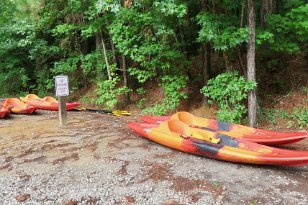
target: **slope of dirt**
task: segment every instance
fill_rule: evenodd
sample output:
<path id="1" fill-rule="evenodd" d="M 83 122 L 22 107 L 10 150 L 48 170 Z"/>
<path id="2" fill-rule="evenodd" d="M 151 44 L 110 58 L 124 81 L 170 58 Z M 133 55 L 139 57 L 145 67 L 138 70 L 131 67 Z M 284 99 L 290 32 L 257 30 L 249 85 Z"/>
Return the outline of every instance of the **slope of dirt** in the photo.
<path id="1" fill-rule="evenodd" d="M 258 91 L 260 108 L 262 109 L 262 113 L 259 113 L 261 118 L 259 124 L 259 126 L 265 129 L 280 130 L 298 130 L 299 126 L 296 121 L 292 117 L 294 114 L 295 109 L 301 110 L 308 109 L 308 62 L 304 59 L 297 59 L 295 58 L 287 63 L 285 68 L 277 69 L 270 73 L 260 74 L 261 82 L 258 86 L 259 86 Z M 276 116 L 270 113 L 271 110 L 277 113 Z M 266 119 L 266 115 L 270 117 Z"/>
<path id="2" fill-rule="evenodd" d="M 117 117 L 93 113 L 73 112 L 68 113 L 69 124 L 65 127 L 58 127 L 57 112 L 40 111 L 35 115 L 31 116 L 13 115 L 8 119 L 0 121 L 0 204 L 140 204 L 163 205 L 193 204 L 308 204 L 308 167 L 293 167 L 289 168 L 281 167 L 243 165 L 224 162 L 182 153 L 159 145 L 139 137 L 126 128 L 126 122 L 136 121 L 138 117 Z M 308 146 L 302 147 L 308 151 Z"/>

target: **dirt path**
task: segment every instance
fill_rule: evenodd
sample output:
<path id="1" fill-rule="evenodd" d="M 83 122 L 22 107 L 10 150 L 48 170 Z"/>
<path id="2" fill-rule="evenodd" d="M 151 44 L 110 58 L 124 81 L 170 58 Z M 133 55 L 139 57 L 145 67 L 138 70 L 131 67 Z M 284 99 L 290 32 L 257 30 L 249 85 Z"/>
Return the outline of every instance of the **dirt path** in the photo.
<path id="1" fill-rule="evenodd" d="M 135 117 L 117 117 L 98 114 L 79 112 L 68 112 L 69 123 L 67 127 L 58 127 L 57 112 L 39 111 L 37 115 L 31 116 L 13 115 L 8 119 L 0 121 L 0 204 L 126 204 L 172 205 L 189 204 L 280 204 L 308 204 L 308 167 L 293 167 L 289 168 L 279 167 L 242 165 L 223 162 L 178 152 L 158 145 L 145 139 L 139 138 L 124 126 L 130 121 L 136 121 Z M 292 147 L 308 150 L 308 141 L 303 141 Z"/>

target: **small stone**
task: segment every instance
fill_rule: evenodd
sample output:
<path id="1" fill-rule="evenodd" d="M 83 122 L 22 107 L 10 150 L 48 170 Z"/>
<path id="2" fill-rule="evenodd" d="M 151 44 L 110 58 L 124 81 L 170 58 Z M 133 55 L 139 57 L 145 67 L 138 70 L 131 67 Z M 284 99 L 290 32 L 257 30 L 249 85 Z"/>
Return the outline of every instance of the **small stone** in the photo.
<path id="1" fill-rule="evenodd" d="M 16 200 L 19 202 L 23 202 L 27 200 L 29 197 L 30 199 L 30 194 L 21 194 L 17 196 L 16 195 Z"/>
<path id="2" fill-rule="evenodd" d="M 65 205 L 78 205 L 78 201 L 73 199 L 70 200 L 66 202 L 65 201 Z"/>

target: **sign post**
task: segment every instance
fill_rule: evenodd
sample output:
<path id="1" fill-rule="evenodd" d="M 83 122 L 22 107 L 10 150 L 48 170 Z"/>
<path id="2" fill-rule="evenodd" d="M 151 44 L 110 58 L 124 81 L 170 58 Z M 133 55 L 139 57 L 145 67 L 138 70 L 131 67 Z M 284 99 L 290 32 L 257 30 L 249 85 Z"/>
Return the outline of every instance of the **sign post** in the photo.
<path id="1" fill-rule="evenodd" d="M 55 77 L 56 96 L 58 96 L 59 103 L 58 101 L 59 109 L 59 118 L 60 126 L 64 126 L 67 125 L 67 119 L 66 100 L 66 96 L 70 95 L 69 94 L 69 91 L 68 76 L 63 75 L 59 75 Z"/>

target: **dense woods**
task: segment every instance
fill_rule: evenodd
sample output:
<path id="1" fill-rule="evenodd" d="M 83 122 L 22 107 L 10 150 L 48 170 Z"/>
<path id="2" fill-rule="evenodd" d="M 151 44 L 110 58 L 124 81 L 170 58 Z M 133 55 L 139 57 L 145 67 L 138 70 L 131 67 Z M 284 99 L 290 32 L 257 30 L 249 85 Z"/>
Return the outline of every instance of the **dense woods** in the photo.
<path id="1" fill-rule="evenodd" d="M 304 0 L 150 0 L 2 0 L 0 6 L 0 97 L 24 95 L 26 93 L 36 93 L 40 95 L 46 95 L 54 92 L 54 75 L 65 74 L 69 76 L 72 96 L 84 102 L 93 103 L 106 108 L 136 104 L 143 112 L 160 115 L 176 110 L 183 100 L 198 101 L 203 96 L 203 105 L 214 104 L 219 108 L 217 115 L 220 119 L 240 123 L 247 115 L 247 104 L 249 103 L 250 126 L 256 126 L 257 107 L 262 108 L 261 102 L 267 99 L 262 94 L 267 87 L 261 85 L 275 85 L 267 82 L 277 82 L 268 77 L 289 67 L 289 60 L 296 59 L 303 61 L 307 59 L 308 21 L 308 3 Z M 303 129 L 308 123 L 308 107 L 297 107 L 292 117 Z M 276 89 L 287 90 L 292 89 L 282 79 L 278 79 Z M 162 93 L 153 101 L 148 99 L 154 88 L 159 88 Z M 302 82 L 303 90 L 307 89 Z"/>

